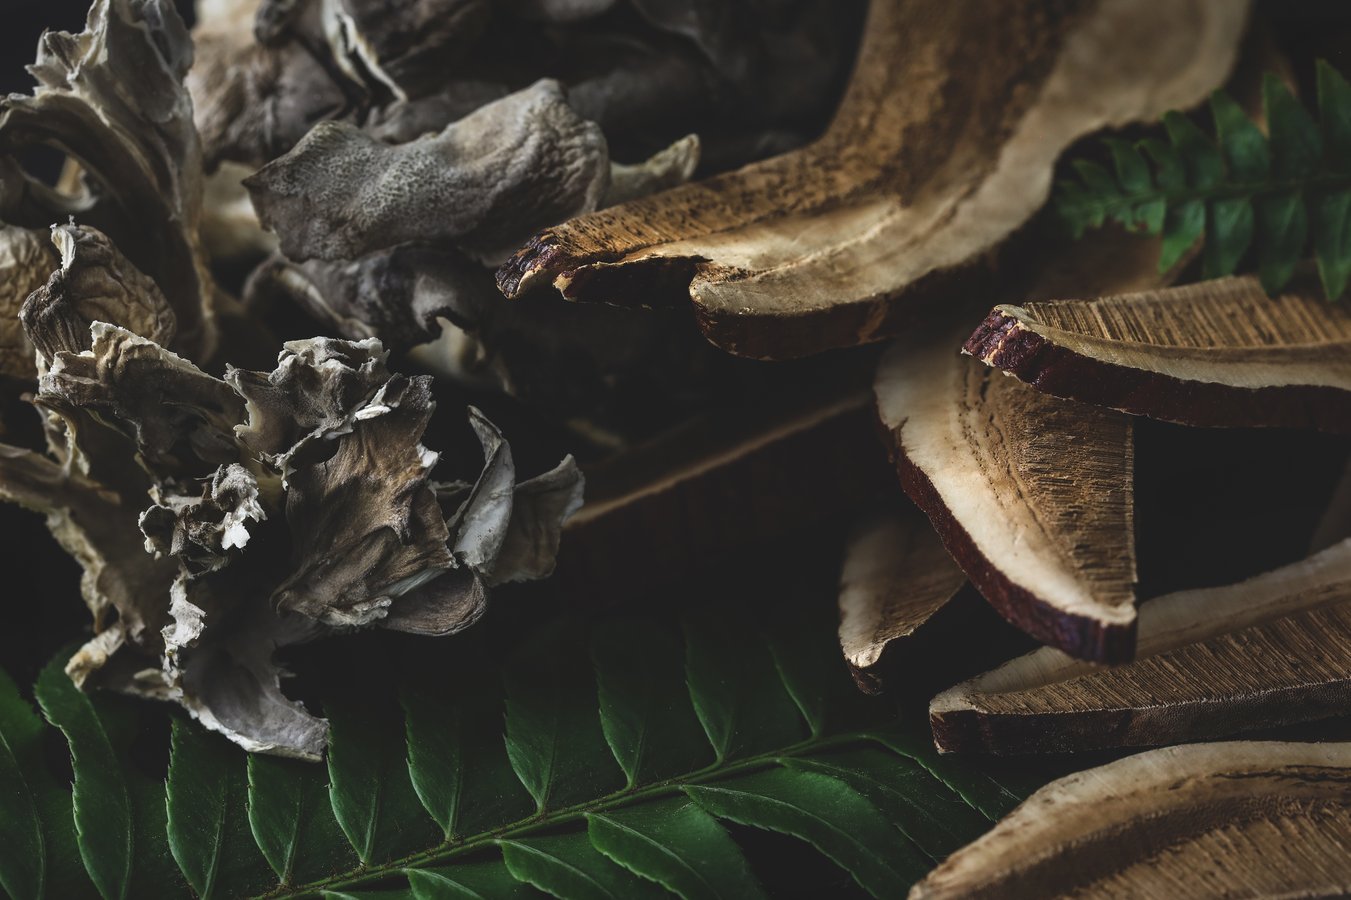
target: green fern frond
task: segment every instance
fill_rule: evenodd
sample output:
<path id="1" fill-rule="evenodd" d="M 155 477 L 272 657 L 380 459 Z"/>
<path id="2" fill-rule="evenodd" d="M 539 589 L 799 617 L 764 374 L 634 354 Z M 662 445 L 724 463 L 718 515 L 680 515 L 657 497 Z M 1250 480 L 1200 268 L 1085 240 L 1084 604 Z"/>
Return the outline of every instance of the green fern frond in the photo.
<path id="1" fill-rule="evenodd" d="M 1041 781 L 1011 779 L 935 755 L 926 730 L 902 726 L 890 704 L 874 705 L 855 691 L 833 641 L 830 621 L 781 610 L 770 633 L 725 607 L 712 615 L 687 614 L 682 622 L 613 614 L 592 627 L 547 628 L 500 661 L 479 642 L 456 639 L 450 648 L 355 671 L 351 665 L 325 667 L 321 700 L 332 727 L 326 765 L 249 755 L 186 719 L 173 716 L 167 782 L 141 772 L 130 747 L 146 718 L 167 715 L 122 697 L 76 690 L 63 671 L 67 653 L 46 667 L 34 692 L 47 718 L 67 738 L 74 777 L 73 795 L 52 785 L 38 748 L 56 739 L 0 672 L 0 785 L 16 802 L 0 805 L 0 834 L 22 853 L 0 853 L 0 883 L 13 897 L 406 897 L 719 898 L 763 897 L 765 865 L 725 825 L 791 836 L 843 869 L 873 896 L 900 896 L 938 861 L 985 830 Z"/>
<path id="2" fill-rule="evenodd" d="M 1105 142 L 1113 163 L 1111 168 L 1089 160 L 1072 160 L 1073 175 L 1056 184 L 1054 209 L 1076 237 L 1111 220 L 1131 230 L 1162 236 L 1160 271 L 1170 270 L 1199 239 L 1204 238 L 1202 262 L 1207 279 L 1233 274 L 1250 248 L 1255 248 L 1258 274 L 1267 293 L 1276 294 L 1288 283 L 1306 249 L 1311 243 L 1325 293 L 1329 300 L 1340 299 L 1351 280 L 1351 83 L 1322 59 L 1317 64 L 1318 121 L 1294 99 L 1279 79 L 1268 74 L 1263 81 L 1263 107 L 1270 135 L 1265 136 L 1228 94 L 1216 90 L 1209 103 L 1217 137 L 1212 138 L 1181 113 L 1169 112 L 1162 119 L 1168 139 L 1148 138 L 1134 144 L 1114 138 Z"/>

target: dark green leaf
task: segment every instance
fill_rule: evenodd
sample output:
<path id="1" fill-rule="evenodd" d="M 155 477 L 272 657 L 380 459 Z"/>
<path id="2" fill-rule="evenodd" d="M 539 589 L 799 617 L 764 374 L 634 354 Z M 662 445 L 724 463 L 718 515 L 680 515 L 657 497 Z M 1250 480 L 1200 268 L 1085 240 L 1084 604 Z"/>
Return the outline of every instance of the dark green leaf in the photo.
<path id="1" fill-rule="evenodd" d="M 595 667 L 603 731 L 615 758 L 626 775 L 630 787 L 697 770 L 711 761 L 712 752 L 693 709 L 685 682 L 683 648 L 673 626 L 645 619 L 628 618 L 602 623 L 592 632 L 591 653 Z"/>
<path id="2" fill-rule="evenodd" d="M 1140 142 L 1140 146 L 1156 165 L 1156 182 L 1159 188 L 1169 192 L 1183 189 L 1187 183 L 1186 168 L 1181 158 L 1171 145 L 1156 138 L 1146 138 Z"/>
<path id="3" fill-rule="evenodd" d="M 894 752 L 915 762 L 958 795 L 991 822 L 998 821 L 1049 779 L 1036 775 L 1022 774 L 1009 778 L 996 778 L 980 770 L 966 765 L 959 759 L 938 754 L 927 734 L 921 736 L 898 725 L 869 731 L 869 736 L 878 743 Z"/>
<path id="4" fill-rule="evenodd" d="M 1302 179 L 1312 174 L 1318 169 L 1322 156 L 1322 145 L 1320 132 L 1307 110 L 1295 100 L 1281 80 L 1268 73 L 1263 80 L 1263 102 L 1269 129 L 1273 172 L 1278 179 Z"/>
<path id="5" fill-rule="evenodd" d="M 1313 205 L 1313 221 L 1314 243 L 1319 273 L 1326 297 L 1331 300 L 1339 299 L 1343 294 L 1351 275 L 1351 189 L 1332 192 L 1319 197 Z"/>
<path id="6" fill-rule="evenodd" d="M 989 820 L 922 768 L 910 761 L 873 747 L 861 747 L 807 757 L 787 758 L 782 763 L 789 768 L 815 772 L 840 779 L 863 795 L 888 817 L 922 851 L 936 861 L 941 860 L 990 826 Z"/>
<path id="7" fill-rule="evenodd" d="M 1216 91 L 1211 95 L 1210 103 L 1218 135 L 1232 178 L 1242 182 L 1261 182 L 1269 176 L 1270 162 L 1266 138 L 1233 98 L 1223 91 Z"/>
<path id="8" fill-rule="evenodd" d="M 409 774 L 404 726 L 398 706 L 390 702 L 394 692 L 383 693 L 373 689 L 356 688 L 336 693 L 324 703 L 330 723 L 330 743 L 327 755 L 330 784 L 330 799 L 335 818 L 362 862 L 368 865 L 383 862 L 435 844 L 440 837 L 414 791 Z"/>
<path id="9" fill-rule="evenodd" d="M 1173 268 L 1194 245 L 1203 233 L 1205 224 L 1205 203 L 1200 200 L 1192 200 L 1170 206 L 1165 217 L 1159 265 L 1159 272 L 1166 272 Z"/>
<path id="10" fill-rule="evenodd" d="M 463 863 L 448 867 L 429 869 L 409 869 L 406 873 L 415 900 L 524 900 L 544 896 L 535 888 L 514 878 L 499 859 L 485 862 Z"/>
<path id="11" fill-rule="evenodd" d="M 688 786 L 685 792 L 709 814 L 746 825 L 787 834 L 807 841 L 846 870 L 863 888 L 878 897 L 901 897 L 930 867 L 928 862 L 881 813 L 860 794 L 840 780 L 815 773 L 775 769 L 708 785 Z"/>
<path id="12" fill-rule="evenodd" d="M 506 749 L 515 772 L 542 812 L 601 796 L 623 787 L 624 777 L 614 761 L 601 728 L 595 682 L 583 641 L 569 629 L 531 642 L 515 653 L 506 670 Z"/>
<path id="13" fill-rule="evenodd" d="M 1088 189 L 1091 194 L 1101 198 L 1110 199 L 1120 198 L 1122 194 L 1111 174 L 1106 168 L 1095 162 L 1084 160 L 1073 160 L 1072 166 Z"/>
<path id="14" fill-rule="evenodd" d="M 607 858 L 593 847 L 584 832 L 578 831 L 566 834 L 517 840 L 499 841 L 507 868 L 513 876 L 563 900 L 637 900 L 648 897 L 661 897 L 665 894 L 653 883 L 640 878 Z"/>
<path id="15" fill-rule="evenodd" d="M 1185 115 L 1175 112 L 1169 112 L 1164 115 L 1163 121 L 1174 148 L 1183 161 L 1188 186 L 1197 189 L 1207 189 L 1222 182 L 1224 175 L 1223 159 L 1214 142 Z"/>
<path id="16" fill-rule="evenodd" d="M 1204 273 L 1206 278 L 1216 278 L 1232 274 L 1252 241 L 1255 219 L 1252 201 L 1245 197 L 1232 199 L 1212 201 L 1207 207 L 1206 240 L 1204 250 Z"/>
<path id="17" fill-rule="evenodd" d="M 713 818 L 686 798 L 680 797 L 588 815 L 590 842 L 604 854 L 629 869 L 660 884 L 686 900 L 737 900 L 763 896 L 763 891 L 753 876 L 739 847 Z"/>
<path id="18" fill-rule="evenodd" d="M 247 779 L 244 753 L 224 740 L 178 718 L 172 722 L 171 753 L 166 792 L 168 837 L 170 849 L 188 883 L 201 898 L 237 896 L 258 893 L 275 883 L 249 831 L 246 810 Z"/>
<path id="19" fill-rule="evenodd" d="M 37 698 L 47 718 L 65 734 L 69 743 L 74 777 L 73 807 L 77 839 L 83 861 L 93 883 L 104 898 L 125 898 L 130 888 L 136 833 L 131 796 L 108 736 L 89 699 L 72 684 L 64 669 L 69 653 L 60 655 L 42 670 L 36 686 Z"/>
<path id="20" fill-rule="evenodd" d="M 253 754 L 248 757 L 248 819 L 255 842 L 280 880 L 287 884 L 309 882 L 353 867 L 357 861 L 334 816 L 330 800 L 325 767 L 317 764 Z"/>
<path id="21" fill-rule="evenodd" d="M 1335 69 L 1324 60 L 1318 60 L 1316 66 L 1317 91 L 1322 132 L 1325 141 L 1328 165 L 1333 171 L 1344 172 L 1351 171 L 1351 83 Z"/>
<path id="22" fill-rule="evenodd" d="M 803 737 L 801 718 L 776 671 L 765 640 L 735 614 L 722 609 L 716 614 L 691 615 L 685 621 L 687 678 L 692 702 L 719 762 L 790 745 Z"/>
<path id="23" fill-rule="evenodd" d="M 0 671 L 0 797 L 5 798 L 0 817 L 0 846 L 5 850 L 0 855 L 0 885 L 14 898 L 40 898 L 44 895 L 47 873 L 46 839 L 40 818 L 34 788 L 30 787 L 24 768 L 41 766 L 40 749 L 43 727 L 8 676 Z"/>
<path id="24" fill-rule="evenodd" d="M 1104 141 L 1112 156 L 1114 168 L 1117 180 L 1127 195 L 1136 195 L 1148 192 L 1153 186 L 1147 163 L 1137 147 L 1129 142 L 1116 138 L 1109 138 Z"/>
<path id="25" fill-rule="evenodd" d="M 1165 199 L 1160 198 L 1139 203 L 1133 210 L 1133 218 L 1138 227 L 1149 235 L 1156 235 L 1161 234 L 1165 220 L 1167 207 Z"/>
<path id="26" fill-rule="evenodd" d="M 63 669 L 71 654 L 68 650 L 49 663 L 40 674 L 35 691 L 44 715 L 67 736 L 75 779 L 72 799 L 76 838 L 85 868 L 99 893 L 106 898 L 172 895 L 185 889 L 169 851 L 166 833 L 166 811 L 163 785 L 141 776 L 128 764 L 129 743 L 134 739 L 144 706 L 128 698 L 85 694 L 73 685 Z"/>
<path id="27" fill-rule="evenodd" d="M 1279 293 L 1291 279 L 1307 239 L 1308 217 L 1302 195 L 1297 191 L 1288 191 L 1262 197 L 1257 200 L 1257 218 L 1260 237 L 1258 244 L 1259 277 L 1264 288 L 1271 296 Z"/>
<path id="28" fill-rule="evenodd" d="M 447 839 L 459 838 L 521 819 L 535 811 L 535 806 L 511 767 L 504 744 L 503 690 L 499 672 L 488 663 L 481 651 L 456 638 L 457 646 L 449 651 L 442 666 L 419 672 L 401 693 L 406 714 L 409 768 L 416 793 Z"/>

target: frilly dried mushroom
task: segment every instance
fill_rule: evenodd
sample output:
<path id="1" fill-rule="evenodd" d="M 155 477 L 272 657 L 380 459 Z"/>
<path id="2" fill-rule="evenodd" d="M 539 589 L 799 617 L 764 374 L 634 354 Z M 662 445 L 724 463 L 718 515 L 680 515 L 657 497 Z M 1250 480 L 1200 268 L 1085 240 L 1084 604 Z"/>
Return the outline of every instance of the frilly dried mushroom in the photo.
<path id="1" fill-rule="evenodd" d="M 60 424 L 52 430 L 56 460 L 16 447 L 0 452 L 0 494 L 48 515 L 49 527 L 85 567 L 84 592 L 98 634 L 70 662 L 74 680 L 176 701 L 209 726 L 251 749 L 315 759 L 325 746 L 325 724 L 280 693 L 275 649 L 345 629 L 374 626 L 425 634 L 447 634 L 471 625 L 484 609 L 489 585 L 550 574 L 563 521 L 580 505 L 582 478 L 570 456 L 546 475 L 518 483 L 510 450 L 499 432 L 472 407 L 469 418 L 483 446 L 486 462 L 475 483 L 439 484 L 430 477 L 440 458 L 420 442 L 433 408 L 429 378 L 390 374 L 380 342 L 317 339 L 288 343 L 271 373 L 229 369 L 222 380 L 118 324 L 93 322 L 82 337 L 71 324 L 100 303 L 122 321 L 155 322 L 135 311 L 156 304 L 108 290 L 108 278 L 59 278 L 59 289 L 35 294 L 24 323 L 44 369 L 36 400 Z M 76 232 L 71 239 L 110 249 L 93 234 Z M 128 277 L 119 287 L 153 288 Z"/>

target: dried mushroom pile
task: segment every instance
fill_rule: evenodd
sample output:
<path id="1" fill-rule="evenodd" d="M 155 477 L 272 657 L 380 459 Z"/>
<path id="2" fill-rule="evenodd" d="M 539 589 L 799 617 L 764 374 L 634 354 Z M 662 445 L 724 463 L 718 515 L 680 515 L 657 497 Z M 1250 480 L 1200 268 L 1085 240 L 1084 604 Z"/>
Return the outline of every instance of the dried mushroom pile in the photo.
<path id="1" fill-rule="evenodd" d="M 111 763 L 128 732 L 87 698 L 95 688 L 169 701 L 254 755 L 238 766 L 178 716 L 156 834 L 195 895 L 346 895 L 347 887 L 486 897 L 534 887 L 557 897 L 769 895 L 722 821 L 805 839 L 873 896 L 1211 896 L 1351 893 L 1351 744 L 1290 741 L 1343 736 L 1351 705 L 1351 105 L 1351 82 L 1329 64 L 1292 65 L 1245 3 L 1232 0 L 1026 0 L 992 13 L 979 2 L 776 0 L 200 0 L 191 32 L 168 0 L 95 0 L 83 33 L 46 32 L 31 72 L 39 86 L 0 104 L 0 497 L 38 512 L 79 568 L 93 631 L 42 673 L 35 695 L 75 753 L 74 836 L 94 890 L 110 898 L 145 886 L 128 849 L 94 847 L 83 741 L 100 732 Z M 1321 440 L 1307 480 L 1341 484 L 1303 503 L 1276 565 L 1198 584 L 1140 577 L 1183 505 L 1140 474 L 1169 468 L 1159 443 L 1262 433 L 1291 456 Z M 336 638 L 366 628 L 447 637 L 483 618 L 492 588 L 553 575 L 560 576 L 445 651 Z M 320 637 L 352 654 L 308 703 L 283 683 L 283 665 Z M 0 786 L 22 782 L 23 734 L 37 744 L 0 678 Z M 857 520 L 838 571 L 838 640 L 811 615 L 837 574 L 826 536 L 842 519 Z M 656 626 L 653 609 L 595 612 L 615 599 L 669 595 L 692 607 Z M 39 146 L 65 154 L 54 185 L 29 169 Z M 1057 780 L 1084 750 L 1123 758 Z M 0 884 L 16 895 L 23 875 L 0 854 Z M 215 832 L 198 826 L 197 801 L 221 807 Z M 919 736 L 908 724 L 916 699 L 929 707 Z M 1187 744 L 1256 732 L 1282 739 Z M 248 809 L 227 850 L 225 820 Z"/>

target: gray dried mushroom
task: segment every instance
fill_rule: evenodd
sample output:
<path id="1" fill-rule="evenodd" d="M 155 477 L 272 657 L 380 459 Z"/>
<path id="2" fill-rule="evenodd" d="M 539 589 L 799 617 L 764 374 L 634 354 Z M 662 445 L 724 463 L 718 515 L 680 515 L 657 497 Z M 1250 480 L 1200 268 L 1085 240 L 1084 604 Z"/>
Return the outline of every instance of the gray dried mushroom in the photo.
<path id="1" fill-rule="evenodd" d="M 77 682 L 175 701 L 203 722 L 251 750 L 317 759 L 324 748 L 326 725 L 280 692 L 276 649 L 347 629 L 375 626 L 423 634 L 449 634 L 472 624 L 484 610 L 489 585 L 549 575 L 564 521 L 581 503 L 582 478 L 570 456 L 547 474 L 517 484 L 510 448 L 492 425 L 472 407 L 469 415 L 487 459 L 475 483 L 437 484 L 430 477 L 440 458 L 420 442 L 433 410 L 429 378 L 390 374 L 380 342 L 317 339 L 288 343 L 271 373 L 229 369 L 221 380 L 121 325 L 94 320 L 82 336 L 74 327 L 82 311 L 99 308 L 125 323 L 155 321 L 139 311 L 158 306 L 151 283 L 128 276 L 121 286 L 140 286 L 147 294 L 110 293 L 107 277 L 63 278 L 58 271 L 54 289 L 35 293 L 25 308 L 24 324 L 42 370 L 36 403 L 51 413 L 52 457 L 15 447 L 0 447 L 0 496 L 45 513 L 52 531 L 85 568 L 84 596 L 95 616 L 96 636 L 73 657 L 68 671 Z M 111 250 L 95 233 L 71 229 L 70 240 Z"/>

